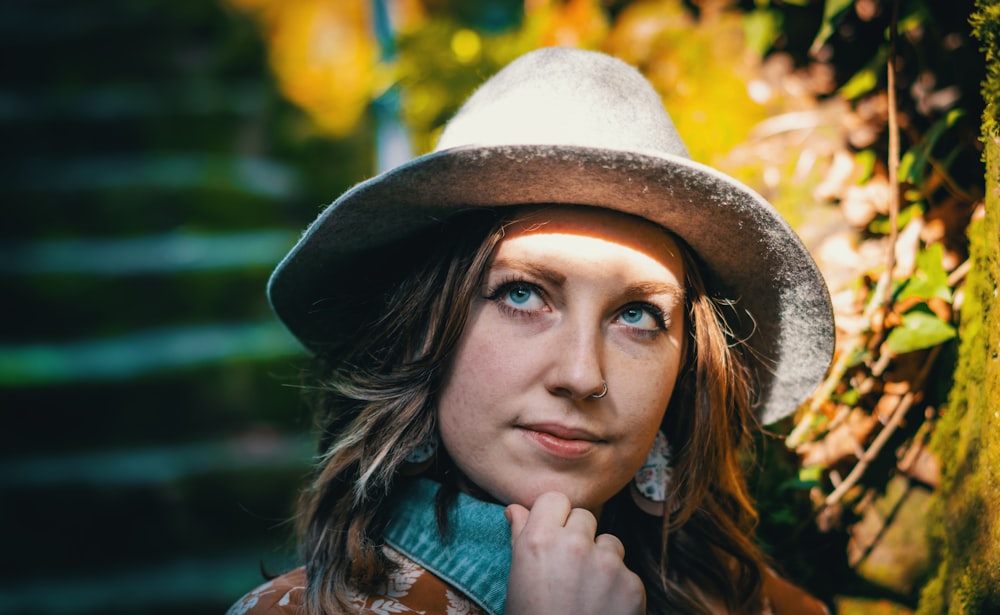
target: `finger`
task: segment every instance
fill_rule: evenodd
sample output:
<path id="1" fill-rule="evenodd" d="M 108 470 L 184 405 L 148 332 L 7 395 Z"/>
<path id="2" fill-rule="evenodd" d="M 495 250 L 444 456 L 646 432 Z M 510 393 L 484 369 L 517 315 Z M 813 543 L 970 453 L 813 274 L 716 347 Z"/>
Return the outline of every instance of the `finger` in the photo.
<path id="1" fill-rule="evenodd" d="M 618 559 L 624 560 L 625 554 L 625 549 L 623 543 L 615 536 L 611 534 L 602 534 L 596 537 L 595 542 L 596 548 L 602 550 L 615 554 Z"/>
<path id="2" fill-rule="evenodd" d="M 539 496 L 532 505 L 527 522 L 527 527 L 564 527 L 572 509 L 571 502 L 567 496 L 558 492 L 546 492 Z"/>
<path id="3" fill-rule="evenodd" d="M 597 529 L 597 519 L 591 512 L 585 509 L 575 508 L 570 513 L 565 525 L 566 528 L 586 535 L 592 539 L 596 535 Z"/>
<path id="4" fill-rule="evenodd" d="M 528 520 L 530 514 L 528 509 L 518 504 L 510 504 L 505 510 L 505 515 L 510 525 L 512 541 L 516 541 Z"/>

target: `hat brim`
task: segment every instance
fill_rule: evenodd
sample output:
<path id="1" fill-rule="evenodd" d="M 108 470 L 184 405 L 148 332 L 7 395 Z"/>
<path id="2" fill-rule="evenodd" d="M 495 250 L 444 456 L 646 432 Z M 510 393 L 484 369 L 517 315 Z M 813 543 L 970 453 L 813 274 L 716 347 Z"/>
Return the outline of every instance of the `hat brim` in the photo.
<path id="1" fill-rule="evenodd" d="M 714 295 L 736 302 L 734 313 L 757 360 L 752 367 L 760 386 L 758 418 L 765 425 L 792 413 L 825 373 L 833 352 L 833 314 L 825 281 L 799 237 L 764 198 L 731 177 L 688 159 L 658 152 L 632 152 L 571 146 L 506 145 L 502 146 L 464 146 L 424 155 L 353 187 L 334 202 L 317 219 L 271 275 L 267 295 L 276 314 L 303 344 L 313 350 L 321 349 L 330 324 L 315 316 L 318 299 L 332 295 L 354 255 L 395 243 L 463 210 L 539 204 L 568 204 L 596 206 L 635 215 L 657 223 L 684 240 L 706 265 L 705 280 Z M 398 261 L 384 265 L 399 268 Z"/>

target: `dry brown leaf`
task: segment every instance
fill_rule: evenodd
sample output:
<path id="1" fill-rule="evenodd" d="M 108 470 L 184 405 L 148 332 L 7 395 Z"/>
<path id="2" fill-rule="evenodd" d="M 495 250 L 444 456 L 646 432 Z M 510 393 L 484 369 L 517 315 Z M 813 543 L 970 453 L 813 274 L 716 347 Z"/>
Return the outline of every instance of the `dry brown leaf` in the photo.
<path id="1" fill-rule="evenodd" d="M 940 463 L 937 457 L 921 442 L 915 442 L 906 449 L 897 465 L 898 470 L 912 478 L 932 487 L 937 487 L 940 482 Z"/>
<path id="2" fill-rule="evenodd" d="M 902 394 L 886 393 L 883 389 L 883 394 L 878 400 L 873 411 L 873 417 L 878 421 L 884 424 L 889 421 L 902 399 Z M 886 382 L 886 387 L 890 384 Z"/>
<path id="3" fill-rule="evenodd" d="M 878 212 L 874 204 L 869 198 L 864 186 L 848 186 L 845 191 L 840 206 L 841 212 L 846 222 L 857 230 L 864 230 L 874 219 Z"/>
<path id="4" fill-rule="evenodd" d="M 924 368 L 927 357 L 928 351 L 915 351 L 894 357 L 891 367 L 884 375 L 883 390 L 886 390 L 885 386 L 891 383 L 900 382 L 912 383 L 919 379 Z"/>
<path id="5" fill-rule="evenodd" d="M 904 395 L 912 389 L 912 383 L 909 381 L 894 381 L 886 380 L 883 384 L 883 393 L 886 394 L 896 396 L 900 396 Z"/>
<path id="6" fill-rule="evenodd" d="M 902 318 L 899 312 L 895 310 L 890 310 L 885 316 L 883 323 L 885 328 L 890 329 L 898 326 L 902 324 Z"/>
<path id="7" fill-rule="evenodd" d="M 854 174 L 856 163 L 853 155 L 845 149 L 840 149 L 834 153 L 830 166 L 822 182 L 816 186 L 813 192 L 813 198 L 820 202 L 824 202 L 838 200 Z"/>
<path id="8" fill-rule="evenodd" d="M 877 419 L 863 410 L 856 408 L 850 412 L 847 420 L 831 431 L 821 440 L 801 445 L 796 451 L 800 456 L 800 465 L 804 467 L 814 465 L 830 467 L 852 458 L 857 458 L 863 446 L 879 423 Z"/>
<path id="9" fill-rule="evenodd" d="M 932 297 L 927 302 L 929 309 L 939 318 L 947 322 L 950 322 L 952 317 L 952 306 L 946 301 L 940 297 Z"/>

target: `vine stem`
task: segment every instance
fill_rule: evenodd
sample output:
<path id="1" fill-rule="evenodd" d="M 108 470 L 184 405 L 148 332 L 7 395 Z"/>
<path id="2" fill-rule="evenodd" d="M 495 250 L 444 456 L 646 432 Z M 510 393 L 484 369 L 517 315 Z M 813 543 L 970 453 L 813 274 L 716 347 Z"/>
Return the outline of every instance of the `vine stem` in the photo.
<path id="1" fill-rule="evenodd" d="M 896 78 L 895 73 L 897 54 L 897 46 L 900 0 L 894 0 L 890 28 L 890 48 L 887 63 L 888 129 L 888 181 L 890 188 L 889 212 L 890 232 L 886 256 L 885 270 L 882 275 L 884 280 L 882 306 L 884 314 L 892 300 L 892 286 L 891 281 L 896 261 L 896 245 L 898 238 L 897 220 L 900 204 L 900 188 L 898 175 L 900 143 L 896 91 Z"/>
<path id="2" fill-rule="evenodd" d="M 872 461 L 879 453 L 899 426 L 903 423 L 903 419 L 917 397 L 922 386 L 942 347 L 937 345 L 930 352 L 918 376 L 911 385 L 911 389 L 904 395 L 896 405 L 890 418 L 868 448 L 859 457 L 858 463 L 853 467 L 848 475 L 825 499 L 823 503 L 823 508 L 831 506 L 840 501 L 846 494 L 860 479 Z"/>

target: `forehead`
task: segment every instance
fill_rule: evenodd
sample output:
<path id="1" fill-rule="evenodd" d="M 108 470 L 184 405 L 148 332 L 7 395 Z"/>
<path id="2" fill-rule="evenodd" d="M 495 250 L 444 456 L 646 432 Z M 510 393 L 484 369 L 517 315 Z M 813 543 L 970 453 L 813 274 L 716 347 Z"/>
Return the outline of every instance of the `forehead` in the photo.
<path id="1" fill-rule="evenodd" d="M 679 244 L 670 233 L 658 225 L 641 218 L 601 208 L 576 206 L 545 206 L 520 210 L 514 220 L 504 228 L 504 236 L 498 248 L 497 255 L 505 252 L 504 248 L 511 244 L 531 246 L 536 253 L 549 258 L 580 257 L 596 262 L 627 252 L 634 253 L 657 262 L 675 273 L 679 280 L 683 276 L 683 264 Z"/>

